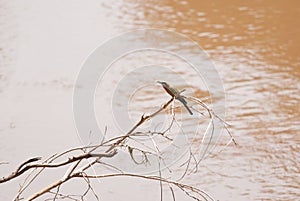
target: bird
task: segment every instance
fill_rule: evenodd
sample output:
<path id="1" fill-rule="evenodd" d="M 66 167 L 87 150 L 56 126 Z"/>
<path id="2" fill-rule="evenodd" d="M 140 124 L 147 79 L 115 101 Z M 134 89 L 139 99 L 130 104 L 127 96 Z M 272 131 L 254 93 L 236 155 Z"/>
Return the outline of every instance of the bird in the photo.
<path id="1" fill-rule="evenodd" d="M 179 91 L 175 88 L 171 87 L 168 83 L 161 81 L 157 81 L 158 83 L 162 85 L 166 92 L 171 96 L 178 100 L 182 103 L 189 113 L 191 115 L 193 115 L 192 111 L 190 109 L 187 105 L 187 103 L 183 96 L 181 96 Z"/>

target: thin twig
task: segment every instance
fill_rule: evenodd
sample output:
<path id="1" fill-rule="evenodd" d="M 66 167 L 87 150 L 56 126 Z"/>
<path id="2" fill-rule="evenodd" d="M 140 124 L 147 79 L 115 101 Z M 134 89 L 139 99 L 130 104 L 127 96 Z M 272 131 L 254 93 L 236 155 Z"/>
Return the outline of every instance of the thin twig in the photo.
<path id="1" fill-rule="evenodd" d="M 104 178 L 121 177 L 134 177 L 143 179 L 152 180 L 165 183 L 174 185 L 180 188 L 185 190 L 187 194 L 191 196 L 191 194 L 186 190 L 190 190 L 192 192 L 196 193 L 204 199 L 207 200 L 214 200 L 209 194 L 202 190 L 189 185 L 166 179 L 161 177 L 155 176 L 149 176 L 134 174 L 127 173 L 124 173 L 120 174 L 113 174 L 95 175 L 85 175 L 85 177 L 90 178 L 95 178 L 100 179 Z M 76 177 L 83 177 L 83 175 L 81 174 L 77 174 L 73 176 Z M 199 198 L 194 197 L 195 200 L 199 200 Z"/>
<path id="2" fill-rule="evenodd" d="M 6 177 L 2 177 L 0 180 L 0 183 L 3 183 L 17 177 L 21 175 L 27 171 L 31 169 L 38 168 L 55 168 L 67 165 L 80 160 L 95 157 L 112 157 L 117 153 L 113 151 L 113 152 L 108 153 L 108 152 L 100 154 L 96 154 L 86 153 L 78 156 L 74 156 L 63 162 L 54 164 L 49 163 L 45 164 L 37 164 L 25 165 L 28 164 L 30 162 L 32 162 L 31 159 L 21 164 L 17 169 L 17 170 Z M 38 158 L 34 158 L 36 162 L 37 159 Z"/>
<path id="3" fill-rule="evenodd" d="M 211 151 L 210 144 L 213 143 L 215 130 L 214 120 L 217 119 L 222 122 L 224 127 L 231 138 L 232 142 L 236 143 L 232 135 L 227 127 L 229 125 L 202 101 L 192 97 L 188 97 L 181 96 L 196 103 L 206 110 L 210 120 L 210 133 L 206 132 L 202 139 L 202 144 L 206 143 L 200 161 L 197 161 L 190 147 L 189 154 L 188 160 L 181 166 L 186 165 L 183 175 L 176 182 L 163 177 L 161 166 L 165 162 L 157 142 L 152 136 L 159 135 L 172 142 L 174 140 L 165 134 L 171 132 L 171 128 L 175 125 L 179 127 L 181 132 L 186 135 L 179 123 L 175 117 L 175 110 L 174 103 L 175 97 L 173 97 L 161 107 L 150 115 L 142 115 L 139 121 L 125 134 L 105 141 L 107 127 L 105 127 L 105 135 L 101 140 L 100 144 L 70 149 L 64 152 L 52 156 L 44 162 L 40 164 L 31 164 L 41 159 L 37 157 L 29 159 L 20 165 L 14 172 L 7 176 L 0 179 L 0 183 L 4 183 L 21 175 L 29 170 L 39 170 L 29 182 L 25 181 L 30 177 L 28 176 L 25 180 L 19 191 L 17 199 L 21 194 L 37 177 L 45 168 L 54 168 L 71 165 L 63 177 L 57 181 L 51 184 L 30 196 L 27 200 L 33 200 L 47 193 L 54 193 L 54 200 L 67 198 L 77 200 L 70 195 L 64 195 L 59 192 L 62 185 L 72 178 L 83 178 L 87 185 L 85 192 L 80 197 L 82 201 L 91 192 L 98 201 L 99 199 L 91 184 L 90 179 L 96 178 L 98 179 L 116 177 L 133 177 L 157 181 L 159 182 L 160 190 L 160 200 L 163 201 L 163 184 L 168 184 L 173 200 L 175 201 L 175 197 L 174 186 L 181 190 L 194 200 L 212 200 L 214 199 L 202 190 L 179 182 L 187 173 L 191 165 L 192 160 L 195 160 L 195 168 L 197 171 L 199 163 L 208 155 L 207 153 Z M 158 176 L 148 176 L 133 174 L 128 174 L 123 172 L 118 168 L 108 163 L 104 163 L 101 159 L 105 157 L 110 158 L 116 155 L 118 150 L 124 147 L 128 149 L 130 155 L 133 161 L 138 164 L 147 164 L 149 155 L 154 155 L 158 161 L 159 172 Z M 161 132 L 137 132 L 136 130 L 144 123 L 169 107 L 173 103 L 170 108 L 172 116 L 172 120 L 166 129 Z M 114 169 L 121 173 L 101 175 L 88 175 L 85 171 L 94 166 L 94 164 L 100 164 Z M 61 162 L 54 163 L 54 161 L 76 151 L 80 151 L 79 155 L 73 156 Z M 138 140 L 138 136 L 149 136 L 153 145 L 148 145 Z M 134 151 L 142 152 L 142 161 L 136 161 L 134 155 Z M 128 144 L 133 141 L 139 143 L 137 148 Z M 101 153 L 95 152 L 99 148 L 103 149 Z M 91 163 L 88 159 L 86 164 L 83 161 L 92 157 Z M 140 144 L 143 148 L 138 148 Z M 206 111 L 200 114 L 206 114 Z M 56 192 L 52 191 L 56 188 Z"/>

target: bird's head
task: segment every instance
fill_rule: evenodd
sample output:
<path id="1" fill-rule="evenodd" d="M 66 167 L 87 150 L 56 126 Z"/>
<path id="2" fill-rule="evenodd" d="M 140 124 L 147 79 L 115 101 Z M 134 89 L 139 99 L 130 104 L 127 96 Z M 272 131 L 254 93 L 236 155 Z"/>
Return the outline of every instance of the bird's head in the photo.
<path id="1" fill-rule="evenodd" d="M 163 86 L 168 87 L 169 85 L 165 82 L 161 81 L 157 81 L 157 83 L 161 84 Z"/>

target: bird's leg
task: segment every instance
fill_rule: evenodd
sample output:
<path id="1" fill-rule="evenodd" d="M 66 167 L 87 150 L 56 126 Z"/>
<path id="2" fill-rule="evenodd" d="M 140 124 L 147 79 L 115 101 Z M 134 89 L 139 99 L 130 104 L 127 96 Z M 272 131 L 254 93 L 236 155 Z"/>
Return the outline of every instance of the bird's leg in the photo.
<path id="1" fill-rule="evenodd" d="M 185 89 L 182 90 L 175 94 L 175 98 L 177 99 L 182 96 L 180 95 L 185 91 L 187 90 Z"/>

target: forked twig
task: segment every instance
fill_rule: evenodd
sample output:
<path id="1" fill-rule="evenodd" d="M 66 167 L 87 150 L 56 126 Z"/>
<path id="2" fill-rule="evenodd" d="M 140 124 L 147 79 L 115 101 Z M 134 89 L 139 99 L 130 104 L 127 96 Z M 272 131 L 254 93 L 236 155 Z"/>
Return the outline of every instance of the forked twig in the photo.
<path id="1" fill-rule="evenodd" d="M 142 115 L 139 121 L 125 134 L 105 141 L 105 137 L 102 138 L 100 144 L 91 146 L 81 147 L 70 149 L 62 153 L 53 155 L 42 163 L 34 163 L 41 159 L 40 157 L 31 158 L 19 165 L 16 171 L 5 177 L 0 178 L 0 183 L 4 183 L 21 175 L 30 170 L 39 170 L 31 172 L 21 187 L 16 198 L 18 201 L 20 196 L 25 190 L 44 170 L 49 168 L 68 167 L 68 169 L 63 177 L 32 195 L 25 200 L 33 200 L 47 193 L 53 194 L 53 200 L 68 198 L 72 200 L 78 200 L 75 195 L 64 195 L 60 192 L 62 184 L 74 178 L 82 178 L 88 186 L 80 198 L 82 201 L 87 194 L 92 194 L 97 201 L 99 198 L 91 184 L 90 179 L 100 179 L 116 177 L 132 177 L 155 181 L 159 181 L 160 191 L 160 200 L 163 200 L 164 183 L 168 185 L 173 200 L 175 200 L 175 192 L 173 187 L 176 187 L 184 192 L 186 195 L 195 200 L 205 200 L 210 201 L 214 199 L 204 191 L 194 187 L 179 182 L 187 173 L 192 161 L 195 160 L 195 167 L 198 168 L 199 161 L 197 161 L 190 148 L 190 154 L 188 160 L 184 163 L 186 166 L 182 176 L 176 181 L 171 180 L 163 177 L 162 173 L 161 166 L 165 162 L 157 142 L 151 136 L 158 135 L 172 142 L 172 138 L 167 136 L 166 133 L 171 132 L 171 129 L 174 125 L 179 127 L 182 134 L 186 135 L 177 121 L 175 117 L 174 106 L 171 106 L 172 121 L 168 127 L 161 132 L 154 131 L 144 132 L 137 132 L 136 130 L 147 121 L 154 117 L 174 103 L 175 97 L 172 97 L 171 99 L 150 115 Z M 103 158 L 111 158 L 115 156 L 118 149 L 127 148 L 131 158 L 137 165 L 147 164 L 149 155 L 153 155 L 157 158 L 159 167 L 158 176 L 147 176 L 136 174 L 129 174 L 125 173 L 119 168 L 102 161 Z M 236 144 L 234 139 L 227 127 L 229 125 L 217 115 L 204 103 L 200 100 L 192 97 L 186 97 L 179 95 L 190 100 L 191 100 L 206 109 L 211 120 L 215 117 L 223 122 L 224 126 L 232 141 Z M 90 175 L 85 172 L 96 164 L 102 165 L 113 169 L 120 173 L 99 175 Z M 152 144 L 149 146 L 138 140 L 138 136 L 150 136 Z M 134 154 L 135 150 L 142 154 L 142 161 L 136 161 Z M 60 158 L 65 157 L 69 154 L 73 154 L 79 152 L 81 153 L 59 162 L 55 162 Z M 212 121 L 212 128 L 210 138 L 208 144 L 212 141 L 214 130 L 214 125 Z M 143 146 L 143 148 L 136 147 L 128 144 L 135 141 L 139 146 Z M 207 151 L 208 147 L 207 145 L 204 155 Z M 107 127 L 105 127 L 105 134 L 107 131 Z M 34 177 L 30 176 L 35 172 Z M 97 151 L 101 148 L 102 152 Z M 91 161 L 83 159 L 92 159 Z"/>

